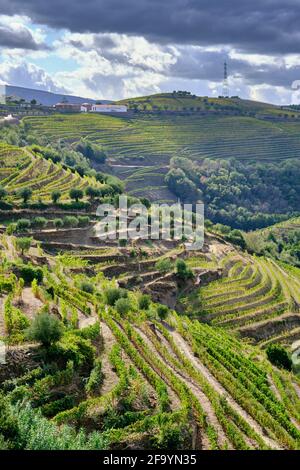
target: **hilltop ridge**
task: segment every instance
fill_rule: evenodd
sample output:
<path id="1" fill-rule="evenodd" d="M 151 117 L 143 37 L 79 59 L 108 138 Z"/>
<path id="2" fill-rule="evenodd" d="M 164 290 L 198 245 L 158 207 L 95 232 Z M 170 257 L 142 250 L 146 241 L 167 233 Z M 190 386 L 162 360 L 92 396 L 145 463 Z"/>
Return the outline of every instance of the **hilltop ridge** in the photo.
<path id="1" fill-rule="evenodd" d="M 170 93 L 160 93 L 147 96 L 128 98 L 116 102 L 119 104 L 125 104 L 131 109 L 141 112 L 157 111 L 164 112 L 199 112 L 204 113 L 215 112 L 227 113 L 239 115 L 254 116 L 264 118 L 284 119 L 289 118 L 298 118 L 300 115 L 298 110 L 287 106 L 283 106 L 246 99 L 235 96 L 227 98 L 221 96 L 219 97 L 198 96 L 187 92 L 174 92 Z"/>

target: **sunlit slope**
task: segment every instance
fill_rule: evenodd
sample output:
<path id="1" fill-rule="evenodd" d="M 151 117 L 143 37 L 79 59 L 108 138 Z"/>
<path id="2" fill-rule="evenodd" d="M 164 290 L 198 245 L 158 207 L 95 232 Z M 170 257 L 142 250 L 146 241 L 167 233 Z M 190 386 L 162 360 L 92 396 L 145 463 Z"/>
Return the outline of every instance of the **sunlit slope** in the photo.
<path id="1" fill-rule="evenodd" d="M 222 273 L 220 279 L 195 289 L 187 296 L 183 296 L 181 303 L 189 314 L 213 325 L 225 328 L 264 346 L 272 342 L 281 342 L 286 345 L 291 344 L 300 337 L 300 270 L 274 261 L 268 258 L 249 256 L 233 250 L 226 256 L 216 262 Z M 195 260 L 191 264 L 195 266 Z"/>
<path id="2" fill-rule="evenodd" d="M 0 184 L 8 192 L 8 201 L 13 202 L 20 200 L 20 193 L 23 188 L 30 188 L 32 191 L 32 200 L 40 200 L 50 201 L 52 192 L 58 190 L 61 194 L 61 201 L 69 199 L 69 191 L 74 188 L 83 190 L 89 186 L 101 187 L 101 184 L 97 182 L 94 178 L 86 177 L 82 177 L 77 173 L 65 168 L 58 163 L 55 163 L 40 156 L 36 156 L 29 150 L 8 145 L 0 142 Z"/>
<path id="3" fill-rule="evenodd" d="M 197 160 L 205 157 L 224 158 L 235 157 L 242 160 L 269 161 L 281 160 L 287 158 L 297 158 L 300 154 L 300 125 L 297 121 L 281 122 L 271 122 L 244 116 L 203 116 L 195 114 L 185 115 L 147 115 L 139 114 L 133 115 L 129 118 L 100 115 L 57 115 L 46 117 L 29 117 L 25 119 L 36 131 L 50 140 L 65 139 L 71 141 L 76 141 L 82 137 L 88 136 L 92 141 L 103 144 L 108 154 L 111 159 L 143 165 L 152 165 L 168 163 L 171 156 L 179 155 L 184 156 Z"/>
<path id="4" fill-rule="evenodd" d="M 51 257 L 51 262 L 44 269 L 44 277 L 40 282 L 25 286 L 17 276 L 12 275 L 7 262 L 1 264 L 1 286 L 0 301 L 6 313 L 0 324 L 1 335 L 7 340 L 22 338 L 22 326 L 31 322 L 34 314 L 47 306 L 65 325 L 65 334 L 57 345 L 72 357 L 84 359 L 94 343 L 92 366 L 86 362 L 80 365 L 70 360 L 59 368 L 40 367 L 20 373 L 14 380 L 5 380 L 0 386 L 10 398 L 11 392 L 16 403 L 21 392 L 29 397 L 31 405 L 55 426 L 70 425 L 88 432 L 96 431 L 106 438 L 108 448 L 115 449 L 133 448 L 162 449 L 176 438 L 176 444 L 183 448 L 210 449 L 300 449 L 299 415 L 300 403 L 298 394 L 299 380 L 289 372 L 275 368 L 267 360 L 264 352 L 235 338 L 223 329 L 204 324 L 197 320 L 171 312 L 162 322 L 156 312 L 157 306 L 153 301 L 144 309 L 139 306 L 140 293 L 136 290 L 127 291 L 128 311 L 121 314 L 117 306 L 108 302 L 107 289 L 117 288 L 116 279 L 109 280 L 92 265 L 77 256 L 63 256 Z M 91 393 L 84 384 L 89 383 L 99 362 L 103 371 L 102 384 Z M 12 237 L 2 236 L 1 242 L 11 263 L 17 255 Z M 46 253 L 37 253 L 33 247 L 27 255 L 38 265 L 44 266 Z M 85 282 L 92 283 L 93 290 L 88 292 L 81 287 Z M 20 336 L 12 336 L 16 330 Z"/>

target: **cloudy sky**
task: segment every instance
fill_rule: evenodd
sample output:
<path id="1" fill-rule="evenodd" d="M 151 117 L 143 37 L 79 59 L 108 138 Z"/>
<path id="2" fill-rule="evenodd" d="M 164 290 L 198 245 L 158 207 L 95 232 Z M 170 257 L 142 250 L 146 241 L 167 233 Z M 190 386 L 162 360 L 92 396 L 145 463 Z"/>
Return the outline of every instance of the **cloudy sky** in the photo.
<path id="1" fill-rule="evenodd" d="M 116 99 L 178 89 L 190 91 L 199 95 L 219 96 L 222 89 L 223 61 L 228 61 L 230 93 L 241 97 L 283 104 L 287 104 L 293 101 L 292 81 L 300 79 L 300 0 L 83 0 L 0 0 L 0 82 L 16 85 L 72 94 L 101 99 Z"/>

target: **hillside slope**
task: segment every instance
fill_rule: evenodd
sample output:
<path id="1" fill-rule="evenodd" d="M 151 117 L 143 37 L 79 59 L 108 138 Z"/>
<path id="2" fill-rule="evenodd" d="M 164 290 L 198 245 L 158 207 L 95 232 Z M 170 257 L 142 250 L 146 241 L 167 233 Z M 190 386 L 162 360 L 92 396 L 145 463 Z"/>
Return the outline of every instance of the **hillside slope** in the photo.
<path id="1" fill-rule="evenodd" d="M 267 360 L 263 351 L 241 342 L 221 329 L 169 311 L 167 318 L 161 320 L 158 303 L 150 302 L 141 307 L 139 290 L 127 291 L 126 303 L 129 307 L 121 313 L 120 303 L 113 303 L 107 292 L 120 292 L 116 280 L 103 277 L 101 264 L 88 264 L 83 249 L 79 255 L 50 256 L 32 246 L 26 255 L 20 257 L 13 238 L 4 235 L 0 241 L 9 261 L 1 264 L 1 301 L 5 314 L 0 326 L 2 335 L 10 342 L 21 341 L 24 328 L 43 307 L 62 320 L 65 326 L 64 334 L 52 351 L 45 368 L 39 358 L 39 347 L 30 345 L 11 350 L 6 368 L 1 372 L 0 387 L 13 402 L 10 411 L 19 425 L 22 438 L 22 419 L 30 420 L 32 427 L 26 440 L 27 448 L 76 448 L 80 445 L 86 448 L 209 449 L 295 449 L 300 447 L 299 416 L 299 382 L 296 376 L 272 366 Z M 37 283 L 21 285 L 22 263 L 34 263 L 35 269 L 43 265 L 44 277 Z M 211 252 L 222 256 L 235 252 L 233 248 L 212 238 L 205 247 Z M 15 407 L 19 396 L 25 398 L 36 409 Z M 66 425 L 81 428 L 81 445 L 75 435 L 67 430 Z M 17 353 L 24 364 L 21 369 L 14 364 Z M 50 444 L 52 434 L 60 435 L 60 439 Z M 87 283 L 93 285 L 92 292 L 82 287 Z M 38 429 L 48 429 L 40 438 Z M 53 359 L 60 362 L 59 372 L 55 366 Z M 201 268 L 201 259 L 198 265 L 194 258 L 194 268 Z M 131 256 L 127 250 L 121 256 Z M 22 349 L 26 354 L 20 357 Z M 46 419 L 53 419 L 46 425 Z M 83 434 L 92 431 L 96 434 Z"/>
<path id="2" fill-rule="evenodd" d="M 31 199 L 35 202 L 39 200 L 46 202 L 51 201 L 51 195 L 53 191 L 59 190 L 61 201 L 70 200 L 69 191 L 74 188 L 83 190 L 89 186 L 101 189 L 104 186 L 91 177 L 81 177 L 77 172 L 70 169 L 65 169 L 60 163 L 53 163 L 52 159 L 47 160 L 30 149 L 16 147 L 0 142 L 0 181 L 1 187 L 5 189 L 8 194 L 7 202 L 19 202 L 21 198 L 20 191 L 25 188 L 31 189 L 32 193 Z"/>
<path id="3" fill-rule="evenodd" d="M 275 121 L 265 120 L 255 117 L 218 114 L 204 115 L 193 113 L 187 115 L 175 114 L 142 114 L 137 113 L 124 118 L 101 115 L 85 115 L 38 117 L 28 117 L 25 121 L 40 135 L 52 142 L 59 138 L 72 142 L 76 141 L 83 137 L 87 137 L 92 141 L 102 144 L 109 158 L 106 170 L 124 179 L 131 194 L 138 195 L 142 190 L 144 196 L 154 200 L 175 200 L 166 187 L 163 176 L 172 157 L 179 156 L 198 161 L 207 158 L 227 159 L 233 157 L 241 161 L 274 163 L 291 158 L 300 158 L 300 124 L 299 120 Z"/>
<path id="4" fill-rule="evenodd" d="M 187 92 L 175 91 L 171 93 L 162 93 L 141 97 L 130 98 L 119 101 L 118 103 L 127 105 L 129 109 L 147 112 L 147 111 L 190 112 L 220 113 L 242 115 L 247 115 L 259 117 L 287 118 L 288 117 L 298 118 L 299 114 L 298 110 L 284 106 L 278 106 L 267 103 L 242 99 L 238 97 L 225 98 L 221 97 L 216 98 L 208 97 L 200 97 Z"/>

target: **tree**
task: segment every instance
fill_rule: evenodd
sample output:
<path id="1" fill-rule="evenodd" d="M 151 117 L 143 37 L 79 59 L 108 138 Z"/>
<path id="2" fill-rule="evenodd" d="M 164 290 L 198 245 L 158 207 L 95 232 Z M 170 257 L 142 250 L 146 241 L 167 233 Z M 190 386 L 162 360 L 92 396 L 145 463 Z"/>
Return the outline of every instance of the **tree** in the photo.
<path id="1" fill-rule="evenodd" d="M 29 188 L 24 188 L 20 190 L 19 195 L 23 200 L 24 204 L 26 204 L 28 202 L 32 195 L 32 190 Z"/>
<path id="2" fill-rule="evenodd" d="M 39 342 L 47 349 L 54 343 L 60 340 L 62 336 L 63 332 L 63 328 L 61 323 L 55 315 L 51 315 L 47 312 L 43 312 L 36 315 L 33 321 L 31 326 L 27 329 L 27 339 Z"/>
<path id="3" fill-rule="evenodd" d="M 184 260 L 180 259 L 179 258 L 176 262 L 176 271 L 177 275 L 180 279 L 185 280 L 189 279 L 193 277 L 193 273 L 190 268 L 188 268 Z"/>
<path id="4" fill-rule="evenodd" d="M 83 198 L 83 190 L 74 188 L 70 190 L 69 193 L 70 198 L 76 201 L 77 202 L 81 199 Z"/>
<path id="5" fill-rule="evenodd" d="M 54 190 L 51 194 L 51 198 L 54 204 L 56 204 L 59 200 L 61 197 L 61 192 L 58 190 Z"/>
<path id="6" fill-rule="evenodd" d="M 0 201 L 2 200 L 7 196 L 7 192 L 5 188 L 3 188 L 0 184 Z"/>
<path id="7" fill-rule="evenodd" d="M 88 186 L 85 191 L 85 194 L 92 200 L 93 200 L 97 197 L 98 197 L 100 193 L 99 189 L 92 186 Z"/>
<path id="8" fill-rule="evenodd" d="M 32 239 L 31 237 L 24 237 L 20 238 L 16 238 L 15 242 L 15 246 L 17 250 L 17 251 L 21 251 L 22 256 L 25 252 L 29 251 L 30 247 L 31 247 Z"/>
<path id="9" fill-rule="evenodd" d="M 271 363 L 278 367 L 283 368 L 284 368 L 290 371 L 292 368 L 292 362 L 290 357 L 288 353 L 285 349 L 284 347 L 279 344 L 272 344 L 267 347 L 266 352 L 268 358 Z"/>

